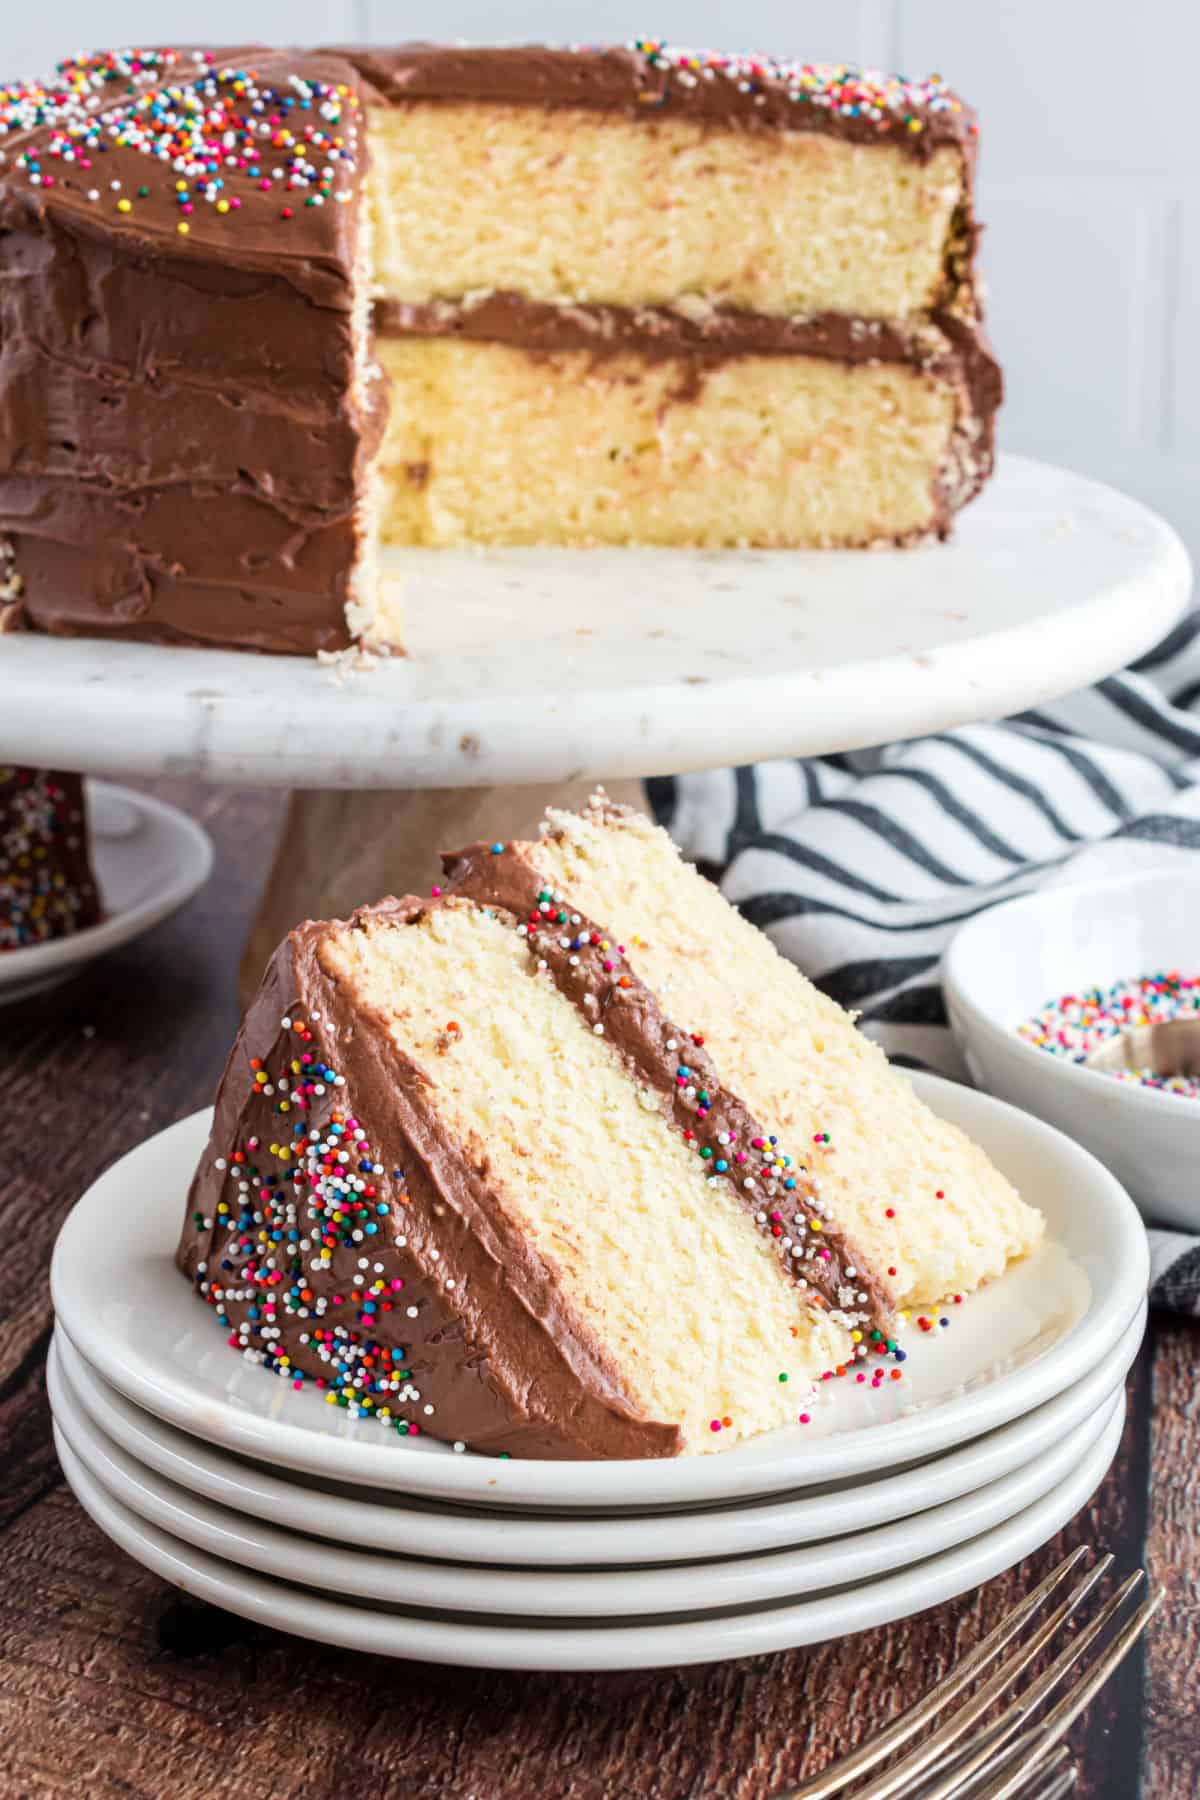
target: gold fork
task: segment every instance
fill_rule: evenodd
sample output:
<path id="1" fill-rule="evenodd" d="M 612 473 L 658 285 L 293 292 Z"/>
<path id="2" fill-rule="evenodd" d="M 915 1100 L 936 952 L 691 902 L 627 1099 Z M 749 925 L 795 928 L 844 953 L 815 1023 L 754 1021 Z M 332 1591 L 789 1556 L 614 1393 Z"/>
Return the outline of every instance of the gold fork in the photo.
<path id="1" fill-rule="evenodd" d="M 1163 1601 L 1161 1590 L 1151 1590 L 1131 1612 L 1128 1606 L 1146 1577 L 1140 1569 L 1124 1581 L 1087 1624 L 1071 1635 L 1043 1671 L 1017 1693 L 1013 1686 L 1073 1616 L 1112 1566 L 1112 1555 L 1101 1555 L 1089 1570 L 1079 1573 L 1088 1551 L 1082 1546 L 1066 1557 L 932 1690 L 877 1735 L 809 1781 L 776 1794 L 773 1800 L 833 1800 L 912 1740 L 967 1689 L 1028 1627 L 1034 1627 L 965 1702 L 903 1757 L 854 1792 L 854 1800 L 1004 1800 L 1061 1800 L 1077 1780 L 1063 1737 L 1136 1642 Z M 998 1703 L 1004 1708 L 989 1724 L 980 1723 Z M 1071 1686 L 1064 1682 L 1088 1658 Z"/>

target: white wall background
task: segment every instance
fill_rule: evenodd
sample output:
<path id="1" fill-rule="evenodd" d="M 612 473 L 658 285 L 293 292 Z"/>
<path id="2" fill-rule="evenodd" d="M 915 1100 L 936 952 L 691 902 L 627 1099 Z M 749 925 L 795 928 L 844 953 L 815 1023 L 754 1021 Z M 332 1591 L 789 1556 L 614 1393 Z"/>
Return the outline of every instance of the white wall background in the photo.
<path id="1" fill-rule="evenodd" d="M 1192 0 L 1141 0 L 1135 9 L 1107 0 L 744 0 L 438 0 L 205 0 L 203 7 L 157 0 L 64 0 L 45 10 L 4 0 L 0 7 L 0 76 L 39 73 L 103 31 L 108 43 L 442 39 L 616 41 L 650 31 L 677 42 L 759 49 L 944 74 L 979 108 L 982 120 L 981 213 L 985 221 L 991 328 L 1010 383 L 1001 429 L 1004 446 L 1062 461 L 1123 486 L 1154 504 L 1181 529 L 1200 568 L 1200 98 L 1200 7 Z"/>

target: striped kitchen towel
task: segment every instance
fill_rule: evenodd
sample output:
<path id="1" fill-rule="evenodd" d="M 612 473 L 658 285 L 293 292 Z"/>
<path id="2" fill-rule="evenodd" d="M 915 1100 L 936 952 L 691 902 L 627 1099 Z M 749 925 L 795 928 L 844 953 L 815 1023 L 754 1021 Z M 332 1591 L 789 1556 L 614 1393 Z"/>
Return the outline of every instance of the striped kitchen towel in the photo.
<path id="1" fill-rule="evenodd" d="M 950 1032 L 938 976 L 939 955 L 960 923 L 981 908 L 1050 883 L 1128 870 L 1132 859 L 1161 863 L 1200 855 L 1200 609 L 1132 668 L 1063 700 L 995 724 L 971 726 L 873 750 L 656 779 L 648 784 L 652 806 L 686 854 L 719 881 L 725 894 L 827 993 L 860 1013 L 862 1026 L 901 1064 L 967 1079 Z M 1153 1231 L 1154 1302 L 1163 1308 L 1200 1317 L 1200 1237 Z"/>

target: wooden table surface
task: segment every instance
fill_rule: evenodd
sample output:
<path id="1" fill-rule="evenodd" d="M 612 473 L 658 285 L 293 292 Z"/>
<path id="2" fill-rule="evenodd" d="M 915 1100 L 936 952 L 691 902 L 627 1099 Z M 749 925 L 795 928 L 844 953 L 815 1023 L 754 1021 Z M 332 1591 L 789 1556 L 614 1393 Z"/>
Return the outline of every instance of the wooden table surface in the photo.
<path id="1" fill-rule="evenodd" d="M 368 1658 L 294 1639 L 189 1600 L 125 1557 L 93 1527 L 65 1487 L 52 1448 L 43 1374 L 52 1319 L 46 1274 L 56 1229 L 75 1199 L 102 1170 L 146 1136 L 208 1101 L 235 1027 L 237 955 L 282 817 L 283 796 L 162 782 L 154 790 L 198 815 L 217 841 L 217 876 L 185 912 L 48 998 L 0 1013 L 0 1231 L 0 1597 L 0 1796 L 146 1796 L 150 1800 L 386 1795 L 481 1800 L 733 1797 L 758 1800 L 845 1748 L 903 1706 L 992 1624 L 1065 1547 L 1082 1541 L 1112 1548 L 1121 1571 L 1145 1562 L 1168 1596 L 1142 1657 L 1133 1657 L 1075 1732 L 1088 1800 L 1189 1800 L 1200 1794 L 1197 1670 L 1200 1666 L 1200 1522 L 1197 1511 L 1196 1330 L 1158 1320 L 1129 1383 L 1130 1415 L 1121 1454 L 1095 1499 L 1055 1543 L 983 1589 L 906 1622 L 825 1646 L 725 1665 L 615 1676 L 489 1674 Z"/>

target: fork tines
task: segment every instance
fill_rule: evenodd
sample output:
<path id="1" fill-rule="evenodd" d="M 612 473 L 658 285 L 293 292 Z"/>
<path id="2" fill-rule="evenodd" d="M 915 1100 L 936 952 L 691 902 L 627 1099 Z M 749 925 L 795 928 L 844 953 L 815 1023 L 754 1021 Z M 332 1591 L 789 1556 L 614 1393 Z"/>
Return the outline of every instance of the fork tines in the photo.
<path id="1" fill-rule="evenodd" d="M 1104 1553 L 1085 1571 L 1086 1547 L 1072 1551 L 932 1690 L 877 1735 L 809 1781 L 776 1796 L 776 1800 L 831 1800 L 849 1789 L 922 1732 L 919 1744 L 854 1792 L 854 1800 L 1044 1800 L 1062 1800 L 1077 1779 L 1062 1738 L 1142 1634 L 1161 1603 L 1162 1591 L 1151 1590 L 1131 1612 L 1128 1606 L 1146 1578 L 1140 1569 L 1124 1581 L 1089 1621 L 1056 1645 L 1055 1640 L 1112 1566 L 1112 1556 Z M 997 1667 L 939 1726 L 926 1732 L 938 1715 L 953 1703 L 1007 1650 Z M 1048 1665 L 1018 1692 L 1016 1683 L 1044 1651 L 1057 1649 Z"/>

